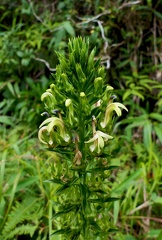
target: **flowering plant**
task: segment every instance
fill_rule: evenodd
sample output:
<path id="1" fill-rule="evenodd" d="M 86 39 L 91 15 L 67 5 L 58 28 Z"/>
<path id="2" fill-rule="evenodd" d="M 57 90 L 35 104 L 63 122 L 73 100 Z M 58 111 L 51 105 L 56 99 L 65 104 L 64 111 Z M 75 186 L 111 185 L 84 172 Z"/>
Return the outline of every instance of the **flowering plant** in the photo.
<path id="1" fill-rule="evenodd" d="M 48 117 L 40 126 L 38 135 L 41 142 L 47 145 L 50 150 L 53 151 L 53 163 L 54 171 L 52 172 L 53 178 L 49 181 L 59 185 L 54 195 L 57 195 L 56 211 L 54 217 L 59 229 L 52 234 L 61 234 L 63 239 L 91 239 L 104 239 L 114 230 L 108 214 L 111 203 L 119 199 L 111 196 L 111 185 L 109 182 L 110 171 L 115 166 L 110 166 L 110 160 L 111 156 L 109 146 L 113 137 L 111 136 L 113 115 L 114 111 L 119 117 L 122 109 L 128 110 L 123 104 L 117 102 L 113 102 L 115 98 L 112 94 L 113 88 L 107 85 L 105 81 L 106 74 L 104 68 L 100 64 L 100 60 L 94 61 L 95 49 L 89 55 L 89 42 L 80 37 L 69 41 L 68 47 L 69 53 L 68 58 L 62 55 L 58 54 L 60 64 L 57 66 L 54 83 L 50 87 L 42 96 L 42 101 L 44 102 L 46 111 L 45 113 Z"/>

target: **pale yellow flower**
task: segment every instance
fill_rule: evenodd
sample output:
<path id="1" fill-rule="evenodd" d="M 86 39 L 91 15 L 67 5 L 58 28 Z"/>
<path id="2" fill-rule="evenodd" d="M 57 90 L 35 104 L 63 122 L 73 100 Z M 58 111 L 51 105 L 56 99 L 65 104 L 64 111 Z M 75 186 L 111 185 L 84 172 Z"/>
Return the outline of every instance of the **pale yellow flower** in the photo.
<path id="1" fill-rule="evenodd" d="M 52 144 L 51 140 L 53 139 L 51 139 L 49 134 L 47 130 L 47 126 L 43 126 L 39 131 L 38 133 L 38 137 L 41 143 L 42 141 L 43 144 L 47 144 L 51 145 Z"/>
<path id="2" fill-rule="evenodd" d="M 53 139 L 54 137 L 59 135 L 65 142 L 68 142 L 70 140 L 70 136 L 66 133 L 63 121 L 62 120 L 62 119 L 55 117 L 51 117 L 47 119 L 40 125 L 40 129 L 38 133 L 39 140 L 43 143 L 51 145 L 53 144 Z M 56 126 L 56 130 L 54 129 Z"/>
<path id="3" fill-rule="evenodd" d="M 122 113 L 120 108 L 125 109 L 127 111 L 129 110 L 122 104 L 118 102 L 115 102 L 113 103 L 108 104 L 107 108 L 106 109 L 104 120 L 104 121 L 100 123 L 101 127 L 104 128 L 106 127 L 108 123 L 112 116 L 112 112 L 115 111 L 118 116 L 121 116 Z"/>

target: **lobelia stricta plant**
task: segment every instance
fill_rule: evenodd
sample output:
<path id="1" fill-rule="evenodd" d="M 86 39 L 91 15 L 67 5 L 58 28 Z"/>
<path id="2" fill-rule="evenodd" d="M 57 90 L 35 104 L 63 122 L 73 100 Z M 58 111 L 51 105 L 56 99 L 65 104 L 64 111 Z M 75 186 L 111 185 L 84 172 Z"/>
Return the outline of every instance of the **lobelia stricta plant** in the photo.
<path id="1" fill-rule="evenodd" d="M 38 135 L 41 142 L 47 145 L 48 149 L 53 152 L 52 180 L 48 180 L 57 185 L 55 196 L 56 212 L 53 217 L 58 228 L 53 234 L 60 234 L 62 239 L 77 239 L 81 240 L 104 239 L 114 230 L 109 212 L 113 202 L 119 199 L 111 196 L 111 185 L 109 178 L 111 171 L 115 166 L 110 165 L 111 154 L 110 149 L 110 142 L 113 137 L 109 134 L 112 130 L 113 115 L 115 111 L 119 117 L 122 109 L 128 110 L 124 105 L 118 102 L 113 102 L 116 96 L 112 95 L 113 88 L 105 83 L 105 72 L 104 67 L 100 65 L 100 60 L 94 60 L 95 49 L 89 55 L 89 45 L 88 41 L 80 37 L 68 42 L 68 47 L 69 53 L 68 57 L 58 54 L 60 64 L 57 66 L 54 83 L 43 94 L 41 98 L 45 105 L 46 112 L 42 113 L 48 117 L 40 126 Z"/>

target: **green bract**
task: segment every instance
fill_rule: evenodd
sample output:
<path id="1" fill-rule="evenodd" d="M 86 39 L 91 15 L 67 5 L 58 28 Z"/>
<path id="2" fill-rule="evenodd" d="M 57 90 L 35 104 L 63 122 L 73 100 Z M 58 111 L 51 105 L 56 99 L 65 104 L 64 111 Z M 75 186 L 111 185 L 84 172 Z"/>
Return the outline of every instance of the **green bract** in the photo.
<path id="1" fill-rule="evenodd" d="M 69 53 L 68 57 L 58 54 L 60 63 L 57 67 L 54 82 L 41 98 L 50 117 L 45 120 L 40 126 L 39 135 L 40 142 L 47 144 L 54 153 L 60 154 L 61 168 L 58 159 L 56 159 L 54 154 L 55 170 L 51 181 L 56 182 L 61 184 L 56 191 L 58 206 L 57 212 L 54 216 L 58 225 L 59 230 L 54 232 L 54 234 L 62 234 L 63 239 L 98 239 L 97 236 L 103 237 L 101 239 L 106 239 L 109 234 L 112 230 L 113 225 L 109 217 L 102 213 L 105 209 L 109 207 L 109 203 L 118 199 L 111 197 L 111 189 L 107 180 L 108 176 L 103 173 L 109 169 L 110 159 L 110 141 L 113 137 L 108 134 L 106 126 L 112 121 L 112 112 L 115 111 L 119 117 L 121 114 L 121 108 L 128 110 L 123 104 L 113 102 L 114 98 L 112 95 L 113 88 L 105 83 L 105 78 L 106 74 L 104 69 L 100 64 L 100 60 L 94 61 L 95 49 L 89 55 L 89 42 L 80 37 L 68 42 Z M 101 126 L 104 130 L 100 131 Z"/>

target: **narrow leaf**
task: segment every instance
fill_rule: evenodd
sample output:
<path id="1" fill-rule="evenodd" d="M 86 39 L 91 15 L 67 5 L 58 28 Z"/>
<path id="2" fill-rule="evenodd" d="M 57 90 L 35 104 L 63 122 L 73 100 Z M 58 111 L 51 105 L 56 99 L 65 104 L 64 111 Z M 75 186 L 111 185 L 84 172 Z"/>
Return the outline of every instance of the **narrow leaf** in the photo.
<path id="1" fill-rule="evenodd" d="M 119 184 L 118 184 L 116 188 L 111 191 L 116 193 L 119 192 L 120 192 L 120 193 L 126 190 L 126 188 L 127 190 L 129 186 L 132 185 L 134 180 L 141 175 L 142 171 L 142 168 L 139 169 L 134 172 L 122 182 Z"/>
<path id="2" fill-rule="evenodd" d="M 65 21 L 64 23 L 63 21 L 63 26 L 66 31 L 72 36 L 74 37 L 75 36 L 75 32 L 74 29 L 71 24 L 70 21 Z"/>
<path id="3" fill-rule="evenodd" d="M 159 139 L 162 144 L 162 126 L 160 123 L 159 125 L 155 125 L 154 128 L 155 132 Z"/>
<path id="4" fill-rule="evenodd" d="M 158 113 L 151 113 L 149 116 L 154 119 L 158 121 L 162 122 L 162 115 Z"/>
<path id="5" fill-rule="evenodd" d="M 7 116 L 0 116 L 0 123 L 4 123 L 4 124 L 13 126 L 13 122 L 11 121 L 11 117 Z"/>
<path id="6" fill-rule="evenodd" d="M 152 139 L 151 135 L 152 131 L 152 125 L 150 121 L 146 121 L 144 126 L 143 137 L 144 144 L 148 151 L 149 149 L 150 151 Z"/>
<path id="7" fill-rule="evenodd" d="M 58 230 L 51 234 L 51 236 L 56 235 L 60 235 L 70 233 L 72 231 L 69 229 L 61 229 L 59 230 Z"/>

